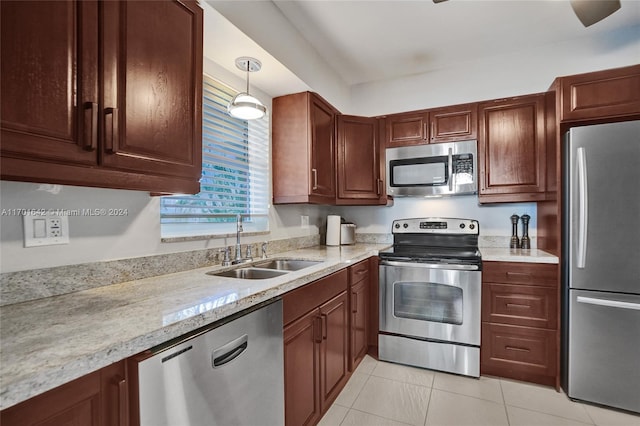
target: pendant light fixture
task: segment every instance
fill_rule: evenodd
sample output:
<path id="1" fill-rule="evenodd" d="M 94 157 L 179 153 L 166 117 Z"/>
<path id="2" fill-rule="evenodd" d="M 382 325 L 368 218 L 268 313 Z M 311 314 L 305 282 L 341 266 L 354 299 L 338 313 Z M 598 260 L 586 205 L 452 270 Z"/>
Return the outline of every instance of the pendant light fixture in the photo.
<path id="1" fill-rule="evenodd" d="M 246 120 L 260 119 L 266 114 L 266 107 L 256 98 L 249 94 L 249 72 L 258 72 L 261 68 L 261 62 L 255 58 L 247 57 L 240 57 L 236 59 L 236 67 L 247 72 L 247 81 L 246 92 L 238 93 L 229 104 L 227 108 L 229 114 L 234 117 Z"/>

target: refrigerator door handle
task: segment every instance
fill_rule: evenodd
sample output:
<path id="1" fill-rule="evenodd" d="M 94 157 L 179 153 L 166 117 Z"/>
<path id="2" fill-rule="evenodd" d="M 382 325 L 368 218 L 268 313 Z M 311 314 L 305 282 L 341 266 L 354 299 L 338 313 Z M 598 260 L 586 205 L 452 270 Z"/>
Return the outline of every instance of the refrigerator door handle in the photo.
<path id="1" fill-rule="evenodd" d="M 635 310 L 640 310 L 640 304 L 636 303 L 620 301 L 579 296 L 577 296 L 577 302 L 580 303 L 590 304 L 611 307 Z"/>
<path id="2" fill-rule="evenodd" d="M 577 150 L 577 160 L 578 188 L 579 206 L 578 211 L 579 221 L 577 257 L 577 268 L 584 269 L 586 265 L 587 237 L 588 217 L 588 187 L 586 161 L 586 152 L 584 147 L 579 147 Z"/>

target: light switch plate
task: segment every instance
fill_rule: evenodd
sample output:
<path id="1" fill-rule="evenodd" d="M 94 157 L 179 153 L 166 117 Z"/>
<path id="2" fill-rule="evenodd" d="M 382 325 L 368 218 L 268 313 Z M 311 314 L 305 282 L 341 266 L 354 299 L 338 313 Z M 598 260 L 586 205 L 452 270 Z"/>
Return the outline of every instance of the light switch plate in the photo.
<path id="1" fill-rule="evenodd" d="M 69 244 L 69 233 L 68 216 L 64 215 L 59 215 L 55 213 L 44 213 L 42 214 L 33 215 L 27 214 L 23 215 L 24 241 L 24 247 L 29 247 L 50 245 Z"/>

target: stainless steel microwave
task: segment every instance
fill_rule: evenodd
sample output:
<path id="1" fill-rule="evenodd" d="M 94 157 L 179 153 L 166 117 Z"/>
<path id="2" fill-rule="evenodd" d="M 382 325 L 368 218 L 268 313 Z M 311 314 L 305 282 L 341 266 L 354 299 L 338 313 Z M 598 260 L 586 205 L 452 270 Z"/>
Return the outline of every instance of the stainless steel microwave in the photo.
<path id="1" fill-rule="evenodd" d="M 419 145 L 386 149 L 386 172 L 387 194 L 393 196 L 441 196 L 471 194 L 477 193 L 477 140 Z"/>

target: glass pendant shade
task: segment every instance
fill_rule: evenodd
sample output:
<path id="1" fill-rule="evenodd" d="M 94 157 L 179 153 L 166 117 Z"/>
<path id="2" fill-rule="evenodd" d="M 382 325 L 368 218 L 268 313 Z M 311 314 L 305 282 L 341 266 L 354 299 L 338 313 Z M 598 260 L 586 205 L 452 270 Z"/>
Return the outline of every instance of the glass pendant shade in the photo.
<path id="1" fill-rule="evenodd" d="M 231 116 L 241 119 L 249 120 L 262 118 L 266 112 L 266 107 L 257 99 L 247 93 L 242 92 L 236 95 L 229 104 L 227 110 Z"/>
<path id="2" fill-rule="evenodd" d="M 236 67 L 241 70 L 246 71 L 247 75 L 246 92 L 238 93 L 229 104 L 227 108 L 228 113 L 232 116 L 240 119 L 247 120 L 260 119 L 265 115 L 267 108 L 256 98 L 249 94 L 249 73 L 259 71 L 261 68 L 261 63 L 257 59 L 249 57 L 241 57 L 236 59 Z"/>

